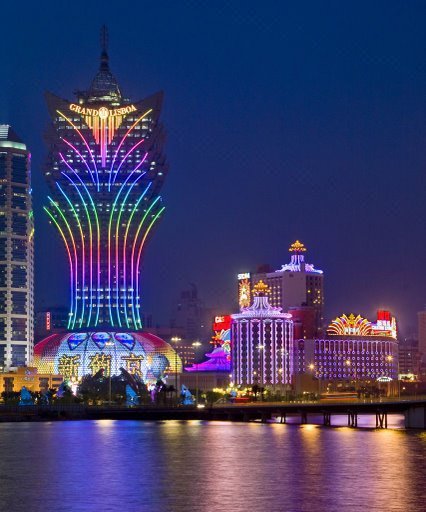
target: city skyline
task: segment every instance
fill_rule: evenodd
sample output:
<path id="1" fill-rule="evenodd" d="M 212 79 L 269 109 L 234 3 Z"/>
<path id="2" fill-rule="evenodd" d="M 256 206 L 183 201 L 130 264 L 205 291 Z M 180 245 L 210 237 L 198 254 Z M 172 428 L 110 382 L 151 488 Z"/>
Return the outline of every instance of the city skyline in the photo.
<path id="1" fill-rule="evenodd" d="M 297 238 L 305 242 L 316 265 L 327 273 L 325 318 L 332 318 L 344 311 L 373 316 L 376 309 L 390 310 L 405 328 L 416 324 L 416 314 L 426 301 L 425 278 L 418 274 L 426 255 L 426 245 L 421 236 L 426 211 L 422 199 L 425 158 L 420 150 L 426 133 L 423 96 L 425 81 L 420 3 L 414 3 L 401 13 L 395 1 L 383 8 L 371 6 L 368 19 L 351 7 L 322 9 L 322 24 L 301 18 L 301 9 L 274 7 L 275 17 L 250 3 L 243 14 L 227 3 L 217 9 L 184 4 L 181 10 L 170 6 L 170 15 L 176 14 L 181 29 L 161 26 L 161 20 L 146 29 L 149 35 L 158 34 L 162 44 L 143 44 L 125 27 L 123 14 L 97 21 L 98 16 L 87 6 L 91 30 L 78 29 L 77 39 L 52 22 L 64 10 L 59 6 L 30 26 L 31 7 L 22 20 L 28 31 L 18 43 L 6 35 L 5 85 L 0 98 L 1 121 L 13 125 L 32 152 L 36 232 L 36 306 L 67 303 L 66 262 L 41 210 L 46 193 L 41 170 L 46 149 L 41 136 L 48 123 L 41 94 L 51 88 L 62 97 L 70 97 L 74 86 L 85 88 L 87 79 L 96 71 L 99 26 L 104 22 L 110 27 L 111 68 L 129 97 L 146 96 L 164 86 L 167 99 L 163 118 L 169 133 L 166 152 L 173 169 L 164 188 L 168 211 L 151 244 L 145 263 L 146 308 L 157 318 L 169 312 L 171 304 L 189 282 L 196 282 L 204 300 L 224 311 L 233 306 L 235 275 L 264 262 L 277 268 L 287 260 L 287 243 Z M 27 53 L 34 57 L 23 75 L 15 62 L 24 61 Z M 224 23 L 221 37 L 211 29 L 219 19 Z M 37 64 L 44 54 L 50 56 L 41 73 Z M 211 20 L 205 35 L 198 17 Z M 76 15 L 71 12 L 65 26 L 77 23 Z M 156 7 L 147 7 L 147 14 L 156 20 Z M 48 264 L 42 265 L 40 253 L 47 252 Z M 259 175 L 266 183 L 258 193 Z M 30 49 L 25 43 L 30 34 L 33 42 Z"/>

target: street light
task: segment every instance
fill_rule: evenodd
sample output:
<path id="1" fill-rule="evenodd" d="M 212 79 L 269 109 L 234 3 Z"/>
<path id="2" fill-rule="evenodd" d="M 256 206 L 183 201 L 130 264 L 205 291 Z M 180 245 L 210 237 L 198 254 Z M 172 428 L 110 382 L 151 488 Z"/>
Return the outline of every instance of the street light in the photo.
<path id="1" fill-rule="evenodd" d="M 265 376 L 264 377 L 263 367 L 264 351 L 263 353 L 264 345 L 260 344 L 257 347 L 259 351 L 260 372 L 260 383 L 261 389 L 263 389 Z M 263 393 L 261 390 L 261 401 L 263 401 Z"/>
<path id="2" fill-rule="evenodd" d="M 308 367 L 312 372 L 312 377 L 315 378 L 315 365 L 312 363 L 311 362 L 308 366 Z M 321 391 L 321 382 L 319 376 L 317 377 L 318 383 L 318 400 L 320 399 Z"/>
<path id="3" fill-rule="evenodd" d="M 400 387 L 399 370 L 399 359 L 398 357 L 397 364 L 397 378 L 398 394 L 398 398 L 400 398 Z M 387 361 L 390 363 L 393 361 L 394 357 L 390 354 L 387 356 L 386 357 Z"/>
<path id="4" fill-rule="evenodd" d="M 196 403 L 198 406 L 198 392 L 199 394 L 198 385 L 198 368 L 196 372 Z M 194 346 L 195 351 L 202 345 L 201 342 L 197 341 L 196 341 L 192 343 L 193 348 Z"/>
<path id="5" fill-rule="evenodd" d="M 178 383 L 177 373 L 178 359 L 178 355 L 176 345 L 175 348 L 175 400 L 177 405 L 178 399 Z M 183 340 L 180 337 L 174 336 L 170 340 L 175 344 L 176 344 Z"/>
<path id="6" fill-rule="evenodd" d="M 356 362 L 353 367 L 354 368 L 354 372 L 355 388 L 355 392 L 357 389 L 357 373 Z M 351 360 L 346 358 L 345 363 L 348 367 L 349 368 L 352 364 Z"/>

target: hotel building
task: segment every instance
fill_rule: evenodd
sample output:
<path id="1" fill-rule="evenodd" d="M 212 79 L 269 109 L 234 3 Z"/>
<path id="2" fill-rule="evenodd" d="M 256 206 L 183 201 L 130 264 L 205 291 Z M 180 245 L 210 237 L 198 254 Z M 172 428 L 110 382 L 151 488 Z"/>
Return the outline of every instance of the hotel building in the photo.
<path id="1" fill-rule="evenodd" d="M 33 252 L 33 237 L 34 231 L 31 193 L 30 154 L 26 146 L 9 125 L 0 125 L 0 371 L 6 371 L 12 367 L 28 365 L 32 359 L 33 349 L 33 313 L 34 309 L 33 286 L 34 277 L 33 272 L 34 257 Z"/>

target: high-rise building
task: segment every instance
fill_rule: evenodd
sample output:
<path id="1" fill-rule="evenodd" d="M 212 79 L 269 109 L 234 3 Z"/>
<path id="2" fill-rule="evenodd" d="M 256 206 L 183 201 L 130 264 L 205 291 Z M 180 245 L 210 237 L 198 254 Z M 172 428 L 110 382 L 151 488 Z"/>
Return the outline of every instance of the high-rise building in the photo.
<path id="1" fill-rule="evenodd" d="M 45 209 L 65 245 L 70 271 L 70 304 L 69 329 L 94 328 L 104 326 L 136 330 L 142 328 L 140 267 L 144 249 L 152 230 L 164 209 L 159 193 L 168 169 L 163 152 L 164 132 L 159 120 L 163 94 L 158 92 L 141 101 L 133 102 L 124 96 L 109 67 L 106 33 L 104 29 L 100 67 L 88 90 L 77 92 L 75 100 L 67 101 L 48 92 L 47 103 L 52 122 L 46 135 L 49 151 L 45 169 L 45 176 L 51 191 L 50 204 Z"/>
<path id="2" fill-rule="evenodd" d="M 261 280 L 267 284 L 270 289 L 269 302 L 273 307 L 281 307 L 284 312 L 288 312 L 290 308 L 304 308 L 304 313 L 300 315 L 299 320 L 308 319 L 311 324 L 311 315 L 307 310 L 312 309 L 314 313 L 314 323 L 315 335 L 319 335 L 321 331 L 323 320 L 324 294 L 323 288 L 324 284 L 324 275 L 322 270 L 318 270 L 312 264 L 305 262 L 306 247 L 298 240 L 290 246 L 291 259 L 289 263 L 283 265 L 280 269 L 272 271 L 266 265 L 255 273 L 243 273 L 238 275 L 238 300 L 240 307 L 244 307 L 253 301 L 251 290 L 255 284 Z M 301 330 L 311 330 L 311 326 L 305 327 L 301 326 Z"/>
<path id="3" fill-rule="evenodd" d="M 25 145 L 9 125 L 0 125 L 0 371 L 14 367 L 28 365 L 31 361 L 33 350 L 33 317 L 34 313 L 33 284 L 33 236 L 34 232 L 31 193 L 30 154 Z"/>
<path id="4" fill-rule="evenodd" d="M 232 315 L 231 334 L 232 373 L 233 381 L 238 385 L 285 386 L 291 384 L 293 375 L 293 326 L 290 314 L 282 312 L 280 307 L 271 306 L 268 297 L 269 288 L 260 280 L 254 287 L 253 292 L 254 296 L 253 305 L 242 308 L 240 313 Z"/>
<path id="5" fill-rule="evenodd" d="M 63 241 L 69 264 L 70 288 L 70 309 L 67 333 L 52 334 L 34 346 L 34 363 L 40 371 L 59 373 L 71 381 L 102 370 L 108 375 L 119 375 L 123 369 L 149 384 L 164 376 L 165 371 L 181 371 L 181 360 L 171 346 L 159 337 L 142 331 L 140 266 L 143 253 L 154 226 L 164 210 L 159 193 L 168 169 L 163 152 L 164 132 L 159 120 L 162 98 L 161 92 L 134 103 L 124 96 L 109 67 L 106 30 L 103 29 L 100 67 L 88 90 L 77 92 L 76 99 L 71 102 L 48 93 L 47 102 L 52 122 L 46 134 L 49 151 L 44 174 L 51 190 L 50 205 L 45 209 Z"/>
<path id="6" fill-rule="evenodd" d="M 398 349 L 399 355 L 399 374 L 406 378 L 409 376 L 414 380 L 419 378 L 420 374 L 420 355 L 418 347 L 418 340 L 410 337 L 408 337 L 400 341 Z"/>
<path id="7" fill-rule="evenodd" d="M 426 360 L 426 308 L 425 310 L 418 312 L 418 349 L 423 360 Z"/>
<path id="8" fill-rule="evenodd" d="M 211 310 L 206 307 L 202 299 L 199 297 L 196 285 L 191 283 L 189 288 L 181 291 L 179 300 L 173 313 L 173 317 L 171 321 L 171 328 L 182 330 L 184 339 L 189 343 L 196 341 L 202 341 L 206 342 L 210 337 L 211 326 L 210 322 L 212 314 Z"/>

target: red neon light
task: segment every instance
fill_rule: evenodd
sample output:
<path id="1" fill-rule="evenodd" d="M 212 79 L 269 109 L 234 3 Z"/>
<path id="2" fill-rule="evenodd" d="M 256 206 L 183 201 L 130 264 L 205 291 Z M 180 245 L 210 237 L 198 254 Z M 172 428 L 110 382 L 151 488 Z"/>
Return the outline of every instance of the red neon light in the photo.
<path id="1" fill-rule="evenodd" d="M 213 323 L 213 331 L 218 331 L 230 329 L 231 323 L 231 316 L 229 315 L 223 315 L 221 316 L 216 316 Z"/>

